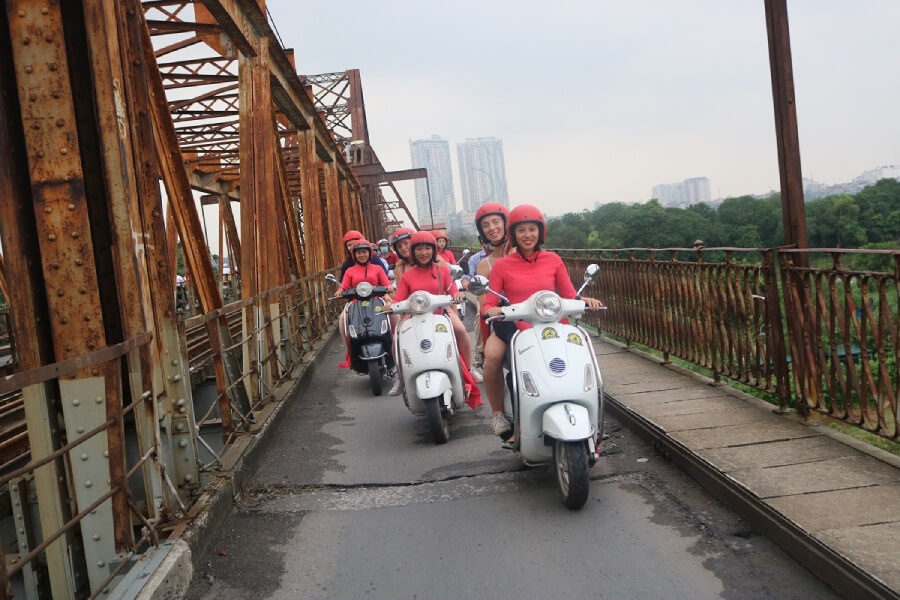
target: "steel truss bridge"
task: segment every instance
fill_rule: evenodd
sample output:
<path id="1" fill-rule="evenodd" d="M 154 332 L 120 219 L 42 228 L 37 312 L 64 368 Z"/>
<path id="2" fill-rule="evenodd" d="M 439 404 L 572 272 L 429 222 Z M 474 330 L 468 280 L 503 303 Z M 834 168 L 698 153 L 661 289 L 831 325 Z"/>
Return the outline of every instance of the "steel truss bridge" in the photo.
<path id="1" fill-rule="evenodd" d="M 114 591 L 196 514 L 206 487 L 250 441 L 333 325 L 336 312 L 323 276 L 343 260 L 342 232 L 353 228 L 376 240 L 405 220 L 415 223 L 393 182 L 427 176 L 423 169 L 387 171 L 368 136 L 360 72 L 299 75 L 291 52 L 279 44 L 261 0 L 6 0 L 0 19 L 0 292 L 9 304 L 0 317 L 0 598 L 95 598 Z M 600 285 L 612 310 L 593 319 L 598 328 L 709 370 L 716 379 L 726 378 L 773 395 L 779 408 L 847 423 L 896 442 L 900 254 L 889 252 L 893 272 L 853 272 L 840 262 L 859 250 L 807 249 L 785 1 L 765 0 L 786 236 L 785 248 L 575 250 L 562 253 L 575 279 L 587 260 L 605 263 Z M 216 214 L 218 247 L 210 247 L 206 216 Z M 810 268 L 808 254 L 825 252 L 832 265 Z"/>
<path id="2" fill-rule="evenodd" d="M 0 231 L 0 290 L 12 309 L 0 314 L 0 473 L 4 500 L 4 561 L 0 561 L 0 598 L 12 595 L 11 581 L 26 597 L 83 598 L 108 593 L 139 555 L 159 544 L 184 519 L 227 450 L 252 434 L 281 386 L 290 379 L 316 341 L 330 330 L 334 315 L 321 274 L 343 261 L 342 233 L 356 228 L 375 241 L 406 218 L 415 223 L 392 182 L 423 176 L 423 170 L 386 172 L 368 137 L 359 70 L 310 76 L 299 74 L 291 51 L 280 46 L 262 2 L 250 0 L 84 0 L 8 0 L 0 16 Z M 218 214 L 218 247 L 210 247 L 205 215 Z"/>

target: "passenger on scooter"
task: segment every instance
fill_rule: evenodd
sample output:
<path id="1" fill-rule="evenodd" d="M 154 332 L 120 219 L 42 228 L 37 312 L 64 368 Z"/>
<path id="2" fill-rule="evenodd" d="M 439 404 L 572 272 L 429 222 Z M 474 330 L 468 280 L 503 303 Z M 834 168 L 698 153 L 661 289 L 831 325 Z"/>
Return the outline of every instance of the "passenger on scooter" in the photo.
<path id="1" fill-rule="evenodd" d="M 433 235 L 426 231 L 420 231 L 411 236 L 410 251 L 414 261 L 414 267 L 407 269 L 399 281 L 394 301 L 399 302 L 408 298 L 413 292 L 421 290 L 437 295 L 452 295 L 456 301 L 464 299 L 464 293 L 459 291 L 451 276 L 447 266 L 436 261 L 437 245 Z M 453 327 L 459 353 L 467 374 L 471 368 L 471 343 L 464 326 L 455 310 L 448 310 L 446 313 Z"/>
<path id="2" fill-rule="evenodd" d="M 370 242 L 362 238 L 358 238 L 349 245 L 355 262 L 345 270 L 339 287 L 335 294 L 336 298 L 341 296 L 341 292 L 353 288 L 358 284 L 364 281 L 376 286 L 386 286 L 392 293 L 394 288 L 383 269 L 379 266 L 371 264 L 372 249 Z M 347 334 L 347 313 L 350 303 L 346 303 L 340 316 L 339 325 L 341 336 L 347 348 L 347 355 L 344 363 L 341 363 L 340 367 L 349 367 L 349 342 Z M 386 295 L 385 300 L 386 304 L 390 302 L 390 298 Z"/>
<path id="3" fill-rule="evenodd" d="M 437 244 L 437 255 L 447 263 L 451 265 L 456 265 L 457 262 L 453 254 L 449 249 L 450 239 L 445 232 L 438 231 L 433 233 L 435 239 Z"/>
<path id="4" fill-rule="evenodd" d="M 397 253 L 391 251 L 389 239 L 383 238 L 378 240 L 378 255 L 387 263 L 389 270 L 392 270 L 398 259 Z"/>
<path id="5" fill-rule="evenodd" d="M 474 265 L 470 262 L 470 274 L 489 277 L 492 266 L 496 261 L 505 256 L 511 251 L 511 246 L 508 241 L 507 228 L 507 220 L 509 213 L 507 207 L 497 202 L 488 202 L 481 206 L 476 213 L 475 227 L 478 238 L 486 252 L 484 258 L 475 261 Z M 473 375 L 478 379 L 483 379 L 482 369 L 484 360 L 484 343 L 490 335 L 490 330 L 483 318 L 479 318 L 477 322 L 475 345 L 476 350 L 473 356 Z M 485 298 L 483 296 L 478 299 L 478 314 L 482 314 L 482 309 Z M 462 284 L 467 288 L 467 282 Z"/>
<path id="6" fill-rule="evenodd" d="M 576 291 L 561 259 L 557 254 L 540 249 L 546 238 L 546 223 L 541 212 L 532 205 L 520 205 L 509 212 L 508 225 L 509 240 L 514 249 L 512 253 L 495 262 L 490 272 L 490 289 L 505 296 L 512 305 L 526 300 L 537 291 L 548 290 L 554 291 L 562 297 L 570 299 L 575 298 Z M 505 383 L 502 367 L 507 347 L 517 327 L 522 330 L 531 327 L 529 323 L 495 321 L 484 348 L 484 386 L 492 411 L 492 427 L 494 435 L 502 435 L 510 431 L 511 427 L 503 412 Z M 502 315 L 498 297 L 492 294 L 486 294 L 482 314 L 487 317 Z M 587 308 L 593 310 L 604 305 L 599 300 L 582 296 Z"/>
<path id="7" fill-rule="evenodd" d="M 341 265 L 341 270 L 338 279 L 342 281 L 347 270 L 355 264 L 355 260 L 353 255 L 352 246 L 358 241 L 365 238 L 358 230 L 348 230 L 343 237 L 343 242 L 346 253 L 345 261 Z M 382 269 L 387 276 L 389 270 L 386 262 L 377 257 L 370 257 L 370 261 Z"/>

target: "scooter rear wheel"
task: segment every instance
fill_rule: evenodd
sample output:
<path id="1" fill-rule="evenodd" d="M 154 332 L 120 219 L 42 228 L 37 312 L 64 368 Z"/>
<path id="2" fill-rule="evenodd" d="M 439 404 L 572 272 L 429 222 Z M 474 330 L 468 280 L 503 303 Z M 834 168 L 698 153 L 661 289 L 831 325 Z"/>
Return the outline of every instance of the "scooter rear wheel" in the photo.
<path id="1" fill-rule="evenodd" d="M 563 496 L 563 503 L 569 508 L 575 510 L 579 509 L 586 503 L 589 493 L 588 460 L 588 452 L 585 442 L 567 442 L 556 440 L 554 444 L 553 458 L 558 484 Z"/>
<path id="2" fill-rule="evenodd" d="M 373 360 L 368 362 L 368 371 L 372 393 L 376 396 L 380 396 L 382 394 L 383 386 L 382 376 L 379 361 Z"/>
<path id="3" fill-rule="evenodd" d="M 449 440 L 450 436 L 449 420 L 442 409 L 439 396 L 434 398 L 428 398 L 423 400 L 426 415 L 433 440 L 435 444 L 444 444 Z"/>

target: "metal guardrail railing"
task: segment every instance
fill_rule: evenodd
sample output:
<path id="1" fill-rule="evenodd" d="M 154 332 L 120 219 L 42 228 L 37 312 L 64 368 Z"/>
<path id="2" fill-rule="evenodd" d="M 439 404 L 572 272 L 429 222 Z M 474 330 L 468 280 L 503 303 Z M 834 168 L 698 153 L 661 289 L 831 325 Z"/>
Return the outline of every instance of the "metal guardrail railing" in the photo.
<path id="1" fill-rule="evenodd" d="M 584 321 L 608 333 L 662 352 L 665 360 L 675 357 L 709 370 L 715 380 L 724 378 L 773 395 L 782 411 L 795 409 L 805 417 L 812 411 L 893 441 L 898 441 L 898 373 L 900 250 L 702 248 L 553 249 L 562 257 L 573 282 L 580 282 L 586 265 L 594 261 L 603 268 L 586 293 L 604 300 L 609 310 L 586 314 Z M 854 269 L 842 263 L 863 256 L 884 261 L 883 270 Z M 796 267 L 794 258 L 803 252 L 819 263 L 813 267 Z"/>
<path id="2" fill-rule="evenodd" d="M 109 590 L 132 564 L 131 558 L 159 545 L 164 529 L 188 514 L 188 508 L 201 489 L 195 477 L 181 477 L 191 453 L 182 452 L 196 446 L 212 458 L 204 464 L 194 451 L 194 474 L 216 468 L 230 442 L 253 422 L 252 414 L 272 399 L 275 387 L 289 377 L 293 368 L 306 359 L 315 342 L 331 331 L 340 307 L 328 301 L 330 286 L 323 277 L 330 269 L 186 321 L 181 328 L 184 356 L 166 358 L 188 366 L 185 372 L 214 371 L 206 368 L 215 357 L 230 354 L 230 365 L 243 365 L 243 350 L 251 344 L 257 345 L 259 360 L 225 382 L 216 382 L 229 401 L 211 404 L 229 411 L 234 428 L 224 431 L 224 447 L 218 453 L 200 435 L 200 426 L 211 419 L 209 414 L 195 418 L 188 393 L 187 402 L 146 391 L 134 398 L 125 395 L 122 386 L 109 385 L 105 396 L 78 398 L 70 403 L 90 406 L 96 421 L 83 420 L 84 413 L 60 413 L 57 387 L 84 375 L 115 380 L 127 355 L 141 354 L 148 370 L 152 369 L 153 331 L 88 354 L 0 378 L 0 421 L 3 425 L 2 445 L 41 439 L 37 431 L 25 431 L 25 423 L 32 423 L 23 407 L 46 405 L 67 435 L 60 446 L 18 455 L 3 464 L 0 474 L 0 493 L 9 494 L 15 540 L 7 540 L 17 551 L 0 553 L 0 598 L 7 597 L 11 580 L 27 590 L 28 597 L 50 597 L 49 572 L 70 580 L 76 596 L 94 598 Z M 206 323 L 224 317 L 235 334 L 229 347 L 217 348 L 210 344 Z M 231 401 L 233 387 L 257 385 L 260 391 L 247 411 Z M 45 529 L 46 512 L 59 512 L 54 530 Z M 11 419 L 22 423 L 16 436 L 5 435 L 13 430 Z M 178 436 L 188 435 L 190 444 Z M 267 370 L 273 377 L 266 383 Z"/>

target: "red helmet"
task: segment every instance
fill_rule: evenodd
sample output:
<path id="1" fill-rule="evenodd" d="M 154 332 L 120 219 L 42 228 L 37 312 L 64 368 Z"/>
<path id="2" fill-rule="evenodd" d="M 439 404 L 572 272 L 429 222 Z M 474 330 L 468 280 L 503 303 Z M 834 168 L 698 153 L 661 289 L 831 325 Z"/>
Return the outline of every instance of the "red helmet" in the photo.
<path id="1" fill-rule="evenodd" d="M 412 235 L 411 239 L 410 250 L 413 260 L 415 260 L 414 253 L 416 246 L 426 244 L 431 246 L 433 251 L 431 262 L 435 262 L 437 259 L 437 247 L 435 238 L 430 231 L 419 231 Z"/>
<path id="2" fill-rule="evenodd" d="M 395 252 L 397 251 L 397 243 L 403 240 L 411 237 L 415 232 L 412 228 L 399 228 L 393 232 L 391 236 L 390 243 Z"/>
<path id="3" fill-rule="evenodd" d="M 440 239 L 442 239 L 446 240 L 448 247 L 450 243 L 450 239 L 448 235 L 442 231 L 434 231 L 436 232 L 432 232 L 433 236 L 434 237 L 436 241 Z"/>
<path id="4" fill-rule="evenodd" d="M 364 238 L 363 234 L 356 230 L 349 230 L 344 234 L 343 239 L 343 243 L 345 244 L 350 241 L 355 240 L 363 239 Z"/>
<path id="5" fill-rule="evenodd" d="M 513 230 L 516 225 L 524 223 L 536 223 L 539 228 L 539 234 L 538 245 L 543 244 L 546 236 L 546 223 L 542 213 L 535 206 L 524 204 L 516 207 L 509 213 L 508 222 L 508 231 L 509 237 L 513 244 L 516 245 L 516 240 L 513 234 Z"/>
<path id="6" fill-rule="evenodd" d="M 497 202 L 488 202 L 481 206 L 476 213 L 475 220 L 476 230 L 479 240 L 483 242 L 489 242 L 484 236 L 481 227 L 481 220 L 490 215 L 500 215 L 504 221 L 504 226 L 508 222 L 509 210 L 503 205 Z M 507 240 L 504 234 L 504 239 L 499 242 L 501 244 Z"/>

